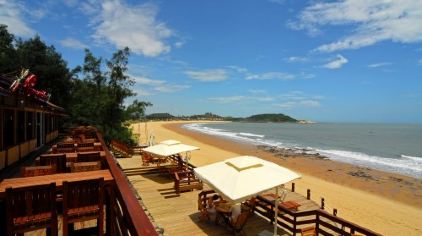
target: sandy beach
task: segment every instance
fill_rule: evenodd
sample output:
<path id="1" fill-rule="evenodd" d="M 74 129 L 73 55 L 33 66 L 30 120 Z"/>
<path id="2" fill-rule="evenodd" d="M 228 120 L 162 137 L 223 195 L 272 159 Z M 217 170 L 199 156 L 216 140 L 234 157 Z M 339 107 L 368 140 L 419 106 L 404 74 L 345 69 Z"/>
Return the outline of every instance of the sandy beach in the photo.
<path id="1" fill-rule="evenodd" d="M 311 189 L 311 199 L 318 203 L 323 196 L 325 200 L 325 209 L 330 212 L 335 208 L 338 212 L 338 216 L 383 234 L 388 235 L 422 235 L 422 180 L 409 177 L 341 163 L 321 158 L 305 156 L 281 157 L 261 148 L 254 146 L 183 129 L 181 125 L 186 122 L 174 121 L 170 122 L 148 122 L 147 131 L 154 134 L 156 143 L 168 139 L 174 139 L 192 145 L 200 147 L 200 150 L 192 153 L 192 158 L 190 162 L 196 166 L 201 166 L 232 157 L 242 155 L 253 155 L 276 163 L 296 171 L 302 175 L 301 179 L 296 182 L 296 192 L 306 195 L 307 189 Z M 133 125 L 134 133 L 145 133 L 145 124 Z M 145 141 L 145 137 L 141 135 L 140 143 Z"/>

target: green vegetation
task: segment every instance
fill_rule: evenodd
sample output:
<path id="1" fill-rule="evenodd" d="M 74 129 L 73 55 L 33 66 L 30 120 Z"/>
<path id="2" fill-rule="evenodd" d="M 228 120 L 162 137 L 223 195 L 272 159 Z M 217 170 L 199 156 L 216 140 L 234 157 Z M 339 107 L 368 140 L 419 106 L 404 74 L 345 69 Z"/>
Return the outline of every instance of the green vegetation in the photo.
<path id="1" fill-rule="evenodd" d="M 67 69 L 67 64 L 53 46 L 48 46 L 37 36 L 27 40 L 17 39 L 7 31 L 7 26 L 0 24 L 0 74 L 13 78 L 19 73 L 22 68 L 27 68 L 39 78 L 37 83 L 36 88 L 44 90 L 51 94 L 51 102 L 63 107 L 71 115 L 67 121 L 70 125 L 94 125 L 103 133 L 105 140 L 118 139 L 127 143 L 133 142 L 130 130 L 122 124 L 129 119 L 138 119 L 144 116 L 145 108 L 153 104 L 135 100 L 130 106 L 124 107 L 124 101 L 135 94 L 130 88 L 134 83 L 127 74 L 127 66 L 130 53 L 128 48 L 115 52 L 109 60 L 95 57 L 89 50 L 85 50 L 84 64 L 71 70 Z"/>
<path id="2" fill-rule="evenodd" d="M 243 121 L 250 122 L 297 122 L 297 120 L 291 117 L 280 113 L 281 114 L 260 114 L 251 116 L 244 119 Z"/>
<path id="3" fill-rule="evenodd" d="M 211 113 L 207 112 L 207 113 L 201 115 L 181 116 L 174 116 L 168 113 L 155 113 L 145 116 L 149 120 L 220 120 L 236 122 L 297 122 L 299 121 L 287 115 L 281 114 L 259 114 L 244 118 L 236 117 L 224 117 Z"/>

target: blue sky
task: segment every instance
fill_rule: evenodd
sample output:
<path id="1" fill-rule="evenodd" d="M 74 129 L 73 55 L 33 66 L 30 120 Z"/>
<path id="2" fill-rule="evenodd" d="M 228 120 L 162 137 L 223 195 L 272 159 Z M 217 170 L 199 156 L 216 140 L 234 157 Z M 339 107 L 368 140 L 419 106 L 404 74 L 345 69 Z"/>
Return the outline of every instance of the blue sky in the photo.
<path id="1" fill-rule="evenodd" d="M 116 49 L 128 46 L 131 50 L 129 74 L 137 82 L 133 88 L 138 95 L 133 98 L 152 102 L 155 106 L 148 108 L 147 113 L 166 112 L 177 115 L 210 112 L 222 115 L 245 116 L 260 113 L 284 113 L 299 119 L 342 122 L 422 122 L 422 1 L 406 0 L 377 1 L 351 0 L 318 1 L 272 0 L 228 1 L 224 0 L 206 1 L 189 0 L 169 1 L 89 0 L 85 1 L 73 0 L 20 1 L 0 0 L 0 23 L 9 25 L 9 31 L 22 38 L 27 38 L 39 34 L 46 43 L 54 45 L 68 63 L 70 68 L 83 64 L 84 48 L 88 48 L 97 56 L 109 58 Z"/>

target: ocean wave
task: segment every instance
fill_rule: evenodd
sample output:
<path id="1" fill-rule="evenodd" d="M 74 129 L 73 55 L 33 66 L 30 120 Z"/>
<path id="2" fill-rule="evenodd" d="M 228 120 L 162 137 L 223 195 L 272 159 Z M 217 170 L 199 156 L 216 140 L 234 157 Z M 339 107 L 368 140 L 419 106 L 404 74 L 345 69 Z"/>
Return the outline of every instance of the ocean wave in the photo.
<path id="1" fill-rule="evenodd" d="M 192 124 L 187 124 L 183 125 L 184 128 L 211 135 L 219 136 L 233 139 L 239 141 L 246 142 L 257 145 L 262 145 L 277 146 L 281 147 L 283 143 L 276 141 L 266 139 L 262 139 L 266 136 L 264 135 L 257 134 L 242 132 L 237 133 L 235 132 L 230 132 L 226 130 L 222 129 L 212 128 L 204 126 L 204 124 L 196 123 Z"/>
<path id="2" fill-rule="evenodd" d="M 339 150 L 328 150 L 316 149 L 320 154 L 328 157 L 333 160 L 344 162 L 357 165 L 371 167 L 377 169 L 390 171 L 409 175 L 417 177 L 422 179 L 422 162 L 419 160 L 414 160 L 406 158 L 389 158 L 370 155 L 363 153 L 347 151 Z"/>
<path id="3" fill-rule="evenodd" d="M 245 142 L 255 145 L 266 145 L 281 148 L 288 148 L 299 154 L 304 153 L 314 155 L 318 153 L 331 159 L 336 161 L 387 171 L 413 176 L 418 178 L 422 178 L 422 158 L 413 156 L 402 155 L 396 158 L 381 157 L 358 152 L 332 149 L 322 149 L 311 147 L 305 147 L 297 144 L 287 143 L 268 139 L 264 139 L 265 135 L 256 134 L 241 132 L 232 132 L 222 129 L 206 127 L 205 124 L 200 124 L 197 123 L 193 124 L 187 124 L 183 126 L 184 128 L 207 134 L 228 138 L 234 140 Z"/>
<path id="4" fill-rule="evenodd" d="M 421 163 L 422 163 L 422 157 L 418 157 L 405 155 L 401 154 L 403 155 L 400 155 L 400 157 L 411 160 Z"/>
<path id="5" fill-rule="evenodd" d="M 244 133 L 240 132 L 242 133 L 238 133 L 239 135 L 251 137 L 256 137 L 263 138 L 266 136 L 264 135 L 255 134 L 249 133 Z"/>

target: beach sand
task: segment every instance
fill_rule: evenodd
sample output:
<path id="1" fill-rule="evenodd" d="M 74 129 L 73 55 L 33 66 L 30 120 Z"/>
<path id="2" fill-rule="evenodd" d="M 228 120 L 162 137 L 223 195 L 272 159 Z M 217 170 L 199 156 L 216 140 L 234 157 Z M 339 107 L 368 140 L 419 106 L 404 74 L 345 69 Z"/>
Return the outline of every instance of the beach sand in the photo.
<path id="1" fill-rule="evenodd" d="M 422 235 L 422 180 L 409 177 L 346 164 L 320 158 L 307 156 L 283 157 L 277 157 L 273 153 L 260 149 L 255 146 L 201 133 L 191 131 L 181 128 L 182 124 L 188 122 L 173 121 L 169 122 L 148 122 L 147 131 L 154 134 L 156 143 L 168 139 L 175 139 L 184 143 L 200 147 L 200 150 L 192 153 L 190 162 L 197 167 L 241 155 L 253 155 L 273 162 L 296 171 L 302 175 L 301 179 L 296 181 L 296 192 L 306 195 L 307 189 L 311 189 L 311 199 L 318 203 L 323 196 L 325 200 L 325 209 L 330 212 L 335 208 L 338 216 L 357 224 L 386 235 Z M 145 131 L 145 124 L 133 125 L 134 133 L 141 132 L 141 142 L 146 140 L 142 135 Z M 290 188 L 290 184 L 285 187 Z"/>

